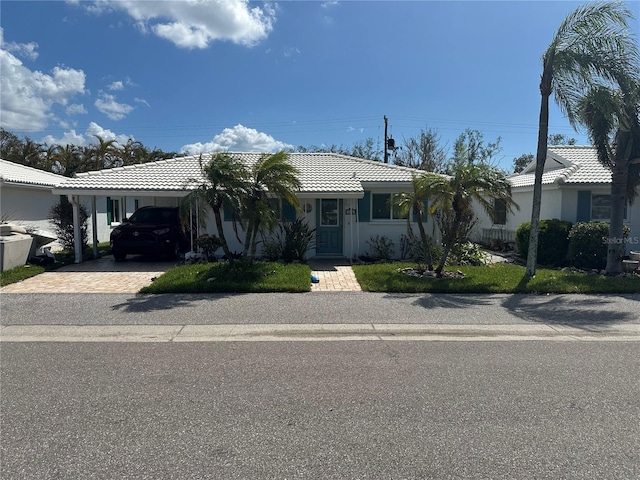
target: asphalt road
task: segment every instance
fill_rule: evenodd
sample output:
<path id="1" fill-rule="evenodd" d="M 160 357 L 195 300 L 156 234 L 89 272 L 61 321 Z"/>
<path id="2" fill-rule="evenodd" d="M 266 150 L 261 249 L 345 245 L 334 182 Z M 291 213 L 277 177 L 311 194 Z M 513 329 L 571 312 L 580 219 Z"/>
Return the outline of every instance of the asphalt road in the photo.
<path id="1" fill-rule="evenodd" d="M 640 359 L 637 342 L 523 341 L 341 341 L 313 341 L 145 343 L 0 342 L 0 478 L 5 479 L 413 479 L 640 479 Z M 156 325 L 355 324 L 512 325 L 569 326 L 596 335 L 614 325 L 634 325 L 640 322 L 640 295 L 608 296 L 555 295 L 412 295 L 311 293 L 299 295 L 285 294 L 216 295 L 3 294 L 0 300 L 0 323 L 6 331 L 15 325 L 115 325 Z"/>
<path id="2" fill-rule="evenodd" d="M 0 325 L 99 325 L 254 324 L 272 323 L 281 324 L 364 323 L 455 324 L 522 324 L 535 323 L 564 324 L 586 327 L 615 323 L 640 322 L 640 294 L 628 295 L 506 295 L 398 294 L 314 292 L 305 294 L 165 295 L 94 294 L 3 294 L 0 300 Z"/>
<path id="3" fill-rule="evenodd" d="M 0 478 L 8 480 L 21 479 L 425 479 L 635 479 L 640 477 L 640 362 L 638 343 L 466 342 L 322 342 L 220 343 L 187 344 L 97 343 L 92 344 L 2 343 Z"/>

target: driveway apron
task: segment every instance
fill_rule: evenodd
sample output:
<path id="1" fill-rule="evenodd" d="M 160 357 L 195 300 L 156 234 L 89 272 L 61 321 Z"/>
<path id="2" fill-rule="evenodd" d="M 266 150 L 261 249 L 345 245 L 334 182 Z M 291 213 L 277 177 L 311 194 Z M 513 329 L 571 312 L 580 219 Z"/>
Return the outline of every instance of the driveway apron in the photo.
<path id="1" fill-rule="evenodd" d="M 0 293 L 136 293 L 142 288 L 151 284 L 154 278 L 158 277 L 177 264 L 175 260 L 171 261 L 148 260 L 142 257 L 133 256 L 122 262 L 116 262 L 112 256 L 107 256 L 100 259 L 87 261 L 79 264 L 68 265 L 57 270 L 43 273 L 16 283 L 0 288 Z M 348 261 L 333 260 L 310 260 L 309 265 L 313 274 L 320 282 L 312 284 L 312 292 L 350 292 L 362 290 Z"/>
<path id="2" fill-rule="evenodd" d="M 1 293 L 136 293 L 142 288 L 152 283 L 153 279 L 161 275 L 170 268 L 176 265 L 176 260 L 168 261 L 148 260 L 142 257 L 133 256 L 122 262 L 116 262 L 112 256 L 107 256 L 96 260 L 92 260 L 77 264 L 64 266 L 57 270 L 43 273 L 16 283 L 0 288 Z"/>

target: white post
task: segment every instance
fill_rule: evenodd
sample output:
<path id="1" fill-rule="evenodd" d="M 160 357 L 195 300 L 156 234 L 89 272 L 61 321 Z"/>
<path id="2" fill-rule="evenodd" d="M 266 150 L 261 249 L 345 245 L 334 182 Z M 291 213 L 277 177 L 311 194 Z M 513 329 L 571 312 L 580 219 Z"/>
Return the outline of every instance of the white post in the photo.
<path id="1" fill-rule="evenodd" d="M 96 195 L 91 196 L 92 220 L 92 228 L 93 246 L 93 250 L 94 258 L 98 259 L 98 243 L 97 220 Z"/>
<path id="2" fill-rule="evenodd" d="M 73 213 L 74 235 L 74 245 L 75 263 L 82 263 L 82 243 L 80 227 L 79 212 L 78 202 L 77 197 L 72 195 L 68 195 L 68 199 L 72 205 Z"/>

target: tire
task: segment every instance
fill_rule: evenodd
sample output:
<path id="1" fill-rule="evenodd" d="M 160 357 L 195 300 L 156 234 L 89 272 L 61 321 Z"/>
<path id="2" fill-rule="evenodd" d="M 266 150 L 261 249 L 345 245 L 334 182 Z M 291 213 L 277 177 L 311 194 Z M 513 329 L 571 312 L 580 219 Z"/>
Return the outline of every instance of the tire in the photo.
<path id="1" fill-rule="evenodd" d="M 170 254 L 170 257 L 175 259 L 180 257 L 181 249 L 180 251 L 180 246 L 178 241 L 176 241 L 173 246 L 173 248 Z"/>
<path id="2" fill-rule="evenodd" d="M 114 255 L 114 259 L 119 262 L 124 261 L 126 257 L 126 254 L 121 252 L 114 252 L 113 255 Z"/>

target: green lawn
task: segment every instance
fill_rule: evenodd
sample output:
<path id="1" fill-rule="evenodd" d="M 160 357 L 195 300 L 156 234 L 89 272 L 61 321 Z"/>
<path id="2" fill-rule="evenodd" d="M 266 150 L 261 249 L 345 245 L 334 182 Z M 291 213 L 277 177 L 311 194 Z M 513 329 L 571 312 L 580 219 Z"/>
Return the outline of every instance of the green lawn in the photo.
<path id="1" fill-rule="evenodd" d="M 563 272 L 552 269 L 538 269 L 534 278 L 526 278 L 524 267 L 504 263 L 475 267 L 451 267 L 451 270 L 459 270 L 464 273 L 465 278 L 417 278 L 398 272 L 399 268 L 412 267 L 416 264 L 395 262 L 385 264 L 357 265 L 353 266 L 356 277 L 363 289 L 371 292 L 428 293 L 640 293 L 640 277 L 630 278 L 608 277 L 578 273 Z"/>
<path id="2" fill-rule="evenodd" d="M 255 262 L 251 264 L 237 261 L 232 264 L 225 262 L 202 264 L 183 265 L 172 268 L 157 279 L 150 286 L 142 288 L 141 293 L 202 293 L 223 292 L 227 293 L 300 292 L 310 292 L 310 279 L 311 271 L 308 265 L 296 264 L 285 264 L 265 262 Z"/>

